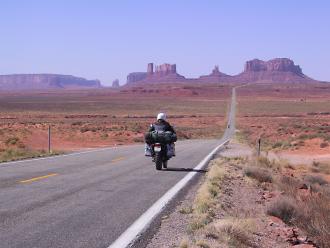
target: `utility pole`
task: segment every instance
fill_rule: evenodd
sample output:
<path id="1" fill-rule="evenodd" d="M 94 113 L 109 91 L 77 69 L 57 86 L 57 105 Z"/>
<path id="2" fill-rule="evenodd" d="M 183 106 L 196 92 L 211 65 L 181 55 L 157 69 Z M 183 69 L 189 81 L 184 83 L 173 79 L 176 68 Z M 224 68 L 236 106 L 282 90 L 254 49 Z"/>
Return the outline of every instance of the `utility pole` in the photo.
<path id="1" fill-rule="evenodd" d="M 49 124 L 48 129 L 48 153 L 51 153 L 51 128 Z"/>

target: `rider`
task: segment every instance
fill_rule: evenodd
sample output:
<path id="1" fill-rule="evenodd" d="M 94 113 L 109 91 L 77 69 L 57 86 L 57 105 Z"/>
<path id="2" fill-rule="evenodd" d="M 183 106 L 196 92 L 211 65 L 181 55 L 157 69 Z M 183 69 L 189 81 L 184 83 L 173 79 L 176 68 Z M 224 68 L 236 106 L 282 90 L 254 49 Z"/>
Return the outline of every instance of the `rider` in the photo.
<path id="1" fill-rule="evenodd" d="M 159 113 L 157 116 L 157 121 L 153 124 L 150 125 L 149 132 L 156 131 L 165 131 L 163 132 L 169 131 L 175 134 L 176 133 L 174 129 L 166 120 L 166 114 L 164 113 Z"/>
<path id="2" fill-rule="evenodd" d="M 153 131 L 162 131 L 164 132 L 169 131 L 173 133 L 173 134 L 177 134 L 176 133 L 174 129 L 166 120 L 166 114 L 164 113 L 159 113 L 157 116 L 157 121 L 154 123 L 150 125 L 148 132 L 149 133 Z M 151 142 L 149 142 L 148 137 L 148 135 L 146 135 L 145 141 L 146 139 L 146 144 L 145 155 L 147 156 L 151 156 L 151 147 L 150 149 Z M 174 152 L 174 142 L 171 147 L 173 147 L 172 148 Z"/>

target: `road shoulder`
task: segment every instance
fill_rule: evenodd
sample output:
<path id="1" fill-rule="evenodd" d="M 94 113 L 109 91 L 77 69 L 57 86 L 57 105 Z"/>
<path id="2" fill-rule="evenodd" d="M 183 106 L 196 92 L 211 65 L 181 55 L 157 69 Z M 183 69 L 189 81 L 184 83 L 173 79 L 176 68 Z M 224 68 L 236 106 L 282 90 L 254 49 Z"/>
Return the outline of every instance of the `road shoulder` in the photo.
<path id="1" fill-rule="evenodd" d="M 236 143 L 231 143 L 228 148 L 210 163 L 208 174 L 193 187 L 189 191 L 175 208 L 173 212 L 162 217 L 158 231 L 152 238 L 146 248 L 167 247 L 284 247 L 292 247 L 294 243 L 300 238 L 297 230 L 287 225 L 277 218 L 268 216 L 266 212 L 268 204 L 276 199 L 276 194 L 251 179 L 244 176 L 244 165 L 248 160 L 244 157 L 238 155 L 243 154 L 247 157 L 252 156 L 252 151 L 247 146 Z M 205 194 L 203 187 L 213 185 L 212 181 L 215 177 L 219 178 L 219 183 L 216 184 L 218 188 L 213 199 L 204 198 Z M 206 210 L 201 210 L 201 195 L 208 207 Z M 215 173 L 213 167 L 218 167 L 218 176 Z"/>

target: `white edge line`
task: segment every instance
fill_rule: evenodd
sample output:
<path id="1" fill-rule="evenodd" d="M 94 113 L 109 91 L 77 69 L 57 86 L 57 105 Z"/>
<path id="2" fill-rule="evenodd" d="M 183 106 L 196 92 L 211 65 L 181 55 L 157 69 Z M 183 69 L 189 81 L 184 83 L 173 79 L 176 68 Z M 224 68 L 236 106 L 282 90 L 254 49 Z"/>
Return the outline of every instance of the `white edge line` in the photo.
<path id="1" fill-rule="evenodd" d="M 121 248 L 128 247 L 134 244 L 138 237 L 147 229 L 154 219 L 176 195 L 196 174 L 198 172 L 190 172 L 176 184 L 170 189 L 159 199 L 145 212 L 130 226 L 107 248 Z M 218 150 L 230 140 L 226 140 L 211 151 L 193 170 L 199 170 L 206 166 L 211 159 Z"/>

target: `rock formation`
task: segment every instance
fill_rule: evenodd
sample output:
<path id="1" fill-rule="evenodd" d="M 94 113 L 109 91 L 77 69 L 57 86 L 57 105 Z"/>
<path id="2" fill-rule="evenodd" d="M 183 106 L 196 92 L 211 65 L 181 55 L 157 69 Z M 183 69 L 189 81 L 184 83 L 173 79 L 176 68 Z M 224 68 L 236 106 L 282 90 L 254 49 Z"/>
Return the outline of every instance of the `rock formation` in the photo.
<path id="1" fill-rule="evenodd" d="M 120 80 L 116 79 L 112 82 L 112 87 L 115 88 L 121 87 L 120 86 L 119 81 Z"/>
<path id="2" fill-rule="evenodd" d="M 147 78 L 147 73 L 145 72 L 131 72 L 133 73 L 129 73 L 127 77 L 127 81 L 128 85 L 129 83 L 133 83 L 137 82 L 142 81 Z"/>
<path id="3" fill-rule="evenodd" d="M 175 82 L 184 81 L 185 79 L 186 78 L 182 76 L 177 73 L 175 64 L 164 64 L 156 66 L 154 71 L 154 65 L 153 63 L 149 63 L 147 67 L 147 72 L 138 72 L 130 73 L 127 77 L 127 83 L 144 82 L 144 83 L 165 82 Z"/>
<path id="4" fill-rule="evenodd" d="M 156 66 L 155 74 L 158 76 L 163 76 L 171 74 L 176 74 L 176 66 L 174 63 L 173 65 L 169 64 L 161 64 L 163 65 Z"/>
<path id="5" fill-rule="evenodd" d="M 98 88 L 102 87 L 99 80 L 89 80 L 82 78 L 69 75 L 47 74 L 16 74 L 12 75 L 0 75 L 0 90 L 37 90 L 41 89 L 45 90 L 50 89 L 61 89 L 90 88 Z"/>
<path id="6" fill-rule="evenodd" d="M 284 82 L 293 83 L 308 82 L 315 81 L 303 74 L 302 70 L 299 65 L 295 65 L 293 61 L 287 58 L 277 58 L 268 61 L 264 61 L 257 59 L 252 60 L 246 62 L 244 71 L 240 74 L 232 78 L 237 82 L 259 82 L 257 81 L 266 82 L 275 82 L 279 83 Z"/>
<path id="7" fill-rule="evenodd" d="M 211 73 L 211 74 L 199 77 L 198 81 L 208 83 L 224 82 L 230 79 L 230 76 L 221 72 L 220 71 L 218 66 L 215 66 Z"/>
<path id="8" fill-rule="evenodd" d="M 224 73 L 220 72 L 219 67 L 216 65 L 211 74 L 200 77 L 196 79 L 187 79 L 177 73 L 175 64 L 164 64 L 154 67 L 153 63 L 148 63 L 147 72 L 130 73 L 127 78 L 127 83 L 133 83 L 137 82 L 146 83 L 164 82 L 173 83 L 179 82 L 192 83 L 250 83 L 258 82 L 273 83 L 303 83 L 318 82 L 303 74 L 302 69 L 291 60 L 287 58 L 277 58 L 268 61 L 264 61 L 257 59 L 252 60 L 245 63 L 244 71 L 240 74 L 231 76 Z"/>
<path id="9" fill-rule="evenodd" d="M 274 71 L 283 72 L 290 72 L 294 73 L 298 75 L 303 75 L 302 72 L 301 68 L 297 65 L 295 65 L 293 61 L 289 59 L 285 58 L 279 58 L 268 61 L 264 61 L 257 59 L 252 60 L 246 62 L 244 72 L 258 72 L 263 71 L 276 72 Z"/>
<path id="10" fill-rule="evenodd" d="M 147 72 L 148 77 L 149 76 L 153 75 L 154 72 L 153 67 L 154 66 L 153 63 L 149 63 L 148 65 Z"/>

